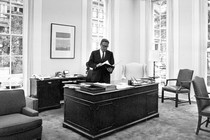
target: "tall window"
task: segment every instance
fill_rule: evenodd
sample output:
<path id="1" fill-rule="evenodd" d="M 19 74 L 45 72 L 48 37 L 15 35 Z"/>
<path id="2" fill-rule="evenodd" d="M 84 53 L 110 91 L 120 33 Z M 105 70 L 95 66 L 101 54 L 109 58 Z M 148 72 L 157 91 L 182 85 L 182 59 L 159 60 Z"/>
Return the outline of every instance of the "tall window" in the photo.
<path id="1" fill-rule="evenodd" d="M 101 39 L 105 37 L 106 35 L 106 0 L 92 0 L 92 22 L 91 20 L 92 24 L 92 50 L 98 49 Z"/>
<path id="2" fill-rule="evenodd" d="M 0 77 L 1 87 L 4 88 L 22 87 L 23 85 L 23 0 L 0 0 Z"/>
<path id="3" fill-rule="evenodd" d="M 210 0 L 208 0 L 208 30 L 207 45 L 207 85 L 210 86 Z"/>
<path id="4" fill-rule="evenodd" d="M 210 0 L 208 0 L 208 30 L 207 45 L 207 85 L 210 86 Z"/>
<path id="5" fill-rule="evenodd" d="M 153 9 L 152 13 L 153 13 L 153 50 L 158 50 L 159 54 L 159 61 L 156 63 L 155 68 L 155 75 L 160 78 L 158 78 L 160 83 L 162 83 L 165 81 L 166 77 L 166 65 L 167 59 L 166 61 L 167 41 L 167 5 L 167 1 L 165 0 L 153 0 L 152 5 Z"/>

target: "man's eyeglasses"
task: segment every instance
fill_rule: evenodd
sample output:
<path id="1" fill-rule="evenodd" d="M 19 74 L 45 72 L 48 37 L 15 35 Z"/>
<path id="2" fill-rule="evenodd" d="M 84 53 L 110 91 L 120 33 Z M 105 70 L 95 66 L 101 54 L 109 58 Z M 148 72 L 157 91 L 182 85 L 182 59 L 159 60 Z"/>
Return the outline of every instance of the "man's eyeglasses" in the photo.
<path id="1" fill-rule="evenodd" d="M 107 48 L 109 46 L 107 45 L 102 45 L 102 46 Z"/>

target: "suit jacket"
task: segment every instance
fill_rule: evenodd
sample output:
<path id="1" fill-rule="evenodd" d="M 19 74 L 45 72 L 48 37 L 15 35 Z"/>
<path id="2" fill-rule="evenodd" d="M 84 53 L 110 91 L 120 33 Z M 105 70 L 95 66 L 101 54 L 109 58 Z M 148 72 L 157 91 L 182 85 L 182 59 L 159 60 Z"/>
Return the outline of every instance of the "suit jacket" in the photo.
<path id="1" fill-rule="evenodd" d="M 92 68 L 93 68 L 91 79 L 92 82 L 101 82 L 110 83 L 110 72 L 107 71 L 106 66 L 97 67 L 95 66 L 99 63 L 102 63 L 108 60 L 108 61 L 112 66 L 114 63 L 114 57 L 112 52 L 108 50 L 107 49 L 105 57 L 102 61 L 102 59 L 100 55 L 100 50 L 94 50 L 96 51 L 92 51 L 91 55 L 88 62 L 88 66 Z"/>

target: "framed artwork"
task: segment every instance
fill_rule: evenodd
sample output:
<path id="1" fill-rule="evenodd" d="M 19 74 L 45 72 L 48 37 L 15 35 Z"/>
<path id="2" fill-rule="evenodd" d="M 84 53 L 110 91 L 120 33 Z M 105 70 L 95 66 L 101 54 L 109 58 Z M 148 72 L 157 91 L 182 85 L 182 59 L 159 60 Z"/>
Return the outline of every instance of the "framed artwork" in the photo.
<path id="1" fill-rule="evenodd" d="M 51 23 L 51 40 L 50 57 L 52 59 L 74 59 L 75 57 L 75 33 L 76 27 L 71 25 L 65 25 L 61 24 Z"/>

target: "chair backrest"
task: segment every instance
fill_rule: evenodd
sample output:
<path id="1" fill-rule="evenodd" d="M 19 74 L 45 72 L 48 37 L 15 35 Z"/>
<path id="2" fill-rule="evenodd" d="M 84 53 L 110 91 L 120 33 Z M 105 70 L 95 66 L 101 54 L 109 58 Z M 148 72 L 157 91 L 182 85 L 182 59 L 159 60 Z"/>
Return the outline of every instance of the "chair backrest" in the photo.
<path id="1" fill-rule="evenodd" d="M 203 78 L 196 76 L 195 77 L 192 82 L 193 84 L 195 95 L 195 97 L 207 97 L 207 98 L 209 97 L 208 94 L 206 86 L 204 79 L 205 78 Z M 210 101 L 206 100 L 199 100 L 196 98 L 198 109 L 199 110 L 201 110 L 205 107 L 210 104 Z"/>
<path id="2" fill-rule="evenodd" d="M 193 70 L 185 69 L 180 69 L 179 72 L 177 79 L 177 81 L 176 86 L 180 86 L 181 85 L 181 81 L 191 81 L 192 79 L 193 73 L 194 71 Z M 187 84 L 186 83 L 185 88 L 190 89 L 190 85 L 192 84 Z"/>
<path id="3" fill-rule="evenodd" d="M 93 70 L 89 70 L 91 69 L 87 70 L 86 82 L 92 82 L 91 78 L 92 76 Z"/>
<path id="4" fill-rule="evenodd" d="M 138 63 L 134 62 L 130 63 L 129 63 L 123 66 L 123 70 L 122 71 L 124 77 L 129 80 L 134 77 L 134 78 L 138 79 L 139 78 L 145 77 L 146 73 L 146 66 L 143 64 Z"/>
<path id="5" fill-rule="evenodd" d="M 88 62 L 86 62 L 86 71 L 87 75 L 86 78 L 86 82 L 91 82 L 92 73 L 93 71 L 91 67 L 90 67 Z"/>
<path id="6" fill-rule="evenodd" d="M 5 115 L 15 113 L 21 113 L 22 108 L 26 106 L 26 104 L 24 92 L 22 89 L 17 89 L 15 90 L 0 90 L 0 115 Z"/>

